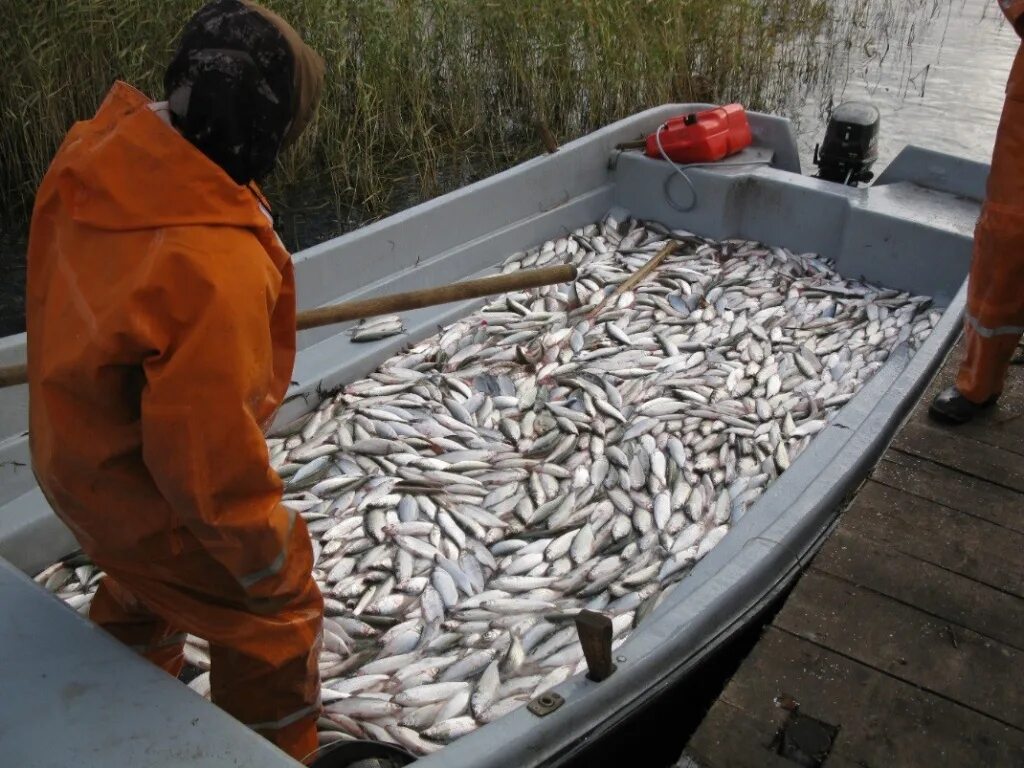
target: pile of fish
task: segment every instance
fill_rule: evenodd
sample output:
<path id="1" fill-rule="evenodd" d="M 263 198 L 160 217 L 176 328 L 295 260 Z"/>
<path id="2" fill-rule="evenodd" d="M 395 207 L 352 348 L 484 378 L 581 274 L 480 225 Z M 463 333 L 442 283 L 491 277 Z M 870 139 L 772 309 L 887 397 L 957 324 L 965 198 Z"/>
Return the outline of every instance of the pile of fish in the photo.
<path id="1" fill-rule="evenodd" d="M 577 282 L 503 296 L 384 363 L 377 371 L 325 400 L 295 434 L 267 440 L 272 464 L 285 482 L 285 501 L 306 519 L 316 556 L 315 575 L 326 597 L 321 742 L 366 737 L 393 742 L 422 755 L 510 712 L 585 667 L 572 617 L 584 606 L 611 616 L 615 647 L 723 537 L 899 345 L 919 346 L 940 318 L 928 299 L 841 278 L 824 259 L 749 242 L 713 242 L 657 224 L 611 217 L 506 260 L 504 272 L 564 261 L 579 267 Z M 100 574 L 80 557 L 46 570 L 37 579 L 84 613 Z M 614 290 L 673 241 L 677 249 L 631 291 Z M 210 667 L 203 642 L 190 637 L 186 656 L 200 670 Z M 208 672 L 190 683 L 201 694 L 209 691 Z"/>

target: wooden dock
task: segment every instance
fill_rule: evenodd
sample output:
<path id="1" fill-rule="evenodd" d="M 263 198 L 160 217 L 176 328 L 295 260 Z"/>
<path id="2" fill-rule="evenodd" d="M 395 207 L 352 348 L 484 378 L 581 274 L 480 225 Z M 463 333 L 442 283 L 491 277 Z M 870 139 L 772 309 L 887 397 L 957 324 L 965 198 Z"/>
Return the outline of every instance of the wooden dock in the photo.
<path id="1" fill-rule="evenodd" d="M 854 768 L 968 766 L 981 768 L 1024 767 L 1024 371 L 1016 367 L 998 407 L 977 422 L 960 428 L 941 427 L 928 420 L 926 410 L 933 394 L 951 382 L 960 353 L 955 351 L 839 522 L 836 529 L 691 738 L 678 768 L 791 768 L 795 766 Z"/>

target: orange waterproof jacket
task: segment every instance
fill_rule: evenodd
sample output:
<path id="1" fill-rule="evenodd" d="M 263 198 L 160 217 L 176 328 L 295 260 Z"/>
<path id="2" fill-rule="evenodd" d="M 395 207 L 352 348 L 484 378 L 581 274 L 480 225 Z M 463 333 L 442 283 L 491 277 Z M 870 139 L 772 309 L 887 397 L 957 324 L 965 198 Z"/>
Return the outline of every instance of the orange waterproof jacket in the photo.
<path id="1" fill-rule="evenodd" d="M 245 587 L 279 569 L 294 514 L 280 505 L 281 481 L 271 469 L 263 432 L 287 390 L 295 355 L 295 301 L 292 265 L 254 191 L 236 184 L 150 109 L 147 97 L 129 86 L 118 82 L 93 118 L 73 126 L 38 192 L 28 252 L 27 311 L 31 446 L 34 472 L 50 503 L 92 557 L 131 569 L 141 567 L 149 552 L 158 557 L 203 549 Z"/>

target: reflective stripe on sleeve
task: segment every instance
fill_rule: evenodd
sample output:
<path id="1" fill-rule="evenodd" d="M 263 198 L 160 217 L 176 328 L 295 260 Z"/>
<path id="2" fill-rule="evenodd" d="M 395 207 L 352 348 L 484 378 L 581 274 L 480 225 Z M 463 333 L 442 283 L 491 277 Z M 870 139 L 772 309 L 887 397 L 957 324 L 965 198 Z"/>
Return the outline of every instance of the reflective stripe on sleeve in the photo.
<path id="1" fill-rule="evenodd" d="M 295 510 L 285 507 L 289 516 L 289 521 L 282 549 L 272 563 L 266 567 L 240 578 L 239 582 L 243 588 L 247 589 L 266 578 L 278 574 L 283 568 L 286 562 L 289 544 L 295 523 L 296 514 Z"/>

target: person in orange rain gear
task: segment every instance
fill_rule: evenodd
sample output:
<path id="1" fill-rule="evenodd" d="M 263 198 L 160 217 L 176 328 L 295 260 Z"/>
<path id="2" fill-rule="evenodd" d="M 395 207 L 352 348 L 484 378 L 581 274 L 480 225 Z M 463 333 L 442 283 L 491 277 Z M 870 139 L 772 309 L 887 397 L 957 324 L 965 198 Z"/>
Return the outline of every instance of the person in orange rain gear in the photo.
<path id="1" fill-rule="evenodd" d="M 185 632 L 210 641 L 212 699 L 219 706 L 300 760 L 316 749 L 323 599 L 312 577 L 313 551 L 303 519 L 281 504 L 282 483 L 270 466 L 264 432 L 287 390 L 295 357 L 295 289 L 291 259 L 274 232 L 269 211 L 255 184 L 271 171 L 282 148 L 297 139 L 317 107 L 325 64 L 281 18 L 244 0 L 216 0 L 202 7 L 186 26 L 165 78 L 166 102 L 154 103 L 126 84 L 116 83 L 92 119 L 73 126 L 38 190 L 28 250 L 27 313 L 31 448 L 34 472 L 49 503 L 106 575 L 91 606 L 92 620 L 175 676 L 182 669 Z"/>
<path id="2" fill-rule="evenodd" d="M 937 395 L 930 407 L 932 418 L 957 425 L 965 423 L 996 402 L 1002 391 L 1009 366 L 1024 329 L 1024 51 L 1023 47 L 1018 50 L 1009 78 L 1003 110 L 996 137 L 985 202 L 975 233 L 974 249 L 969 278 L 967 308 L 964 329 L 965 354 L 954 385 Z M 1001 8 L 1020 36 L 1024 36 L 1024 0 L 999 0 Z"/>

